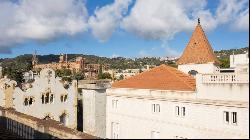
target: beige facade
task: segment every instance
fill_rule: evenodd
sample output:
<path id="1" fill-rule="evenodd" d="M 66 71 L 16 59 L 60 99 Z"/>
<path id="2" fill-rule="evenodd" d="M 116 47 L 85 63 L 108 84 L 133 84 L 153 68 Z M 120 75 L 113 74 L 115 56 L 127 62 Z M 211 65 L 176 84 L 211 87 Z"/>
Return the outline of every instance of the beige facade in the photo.
<path id="1" fill-rule="evenodd" d="M 67 59 L 67 55 L 61 54 L 59 58 L 59 63 L 54 63 L 42 64 L 38 64 L 38 60 L 35 55 L 34 57 L 33 55 L 32 65 L 33 63 L 33 69 L 41 69 L 50 68 L 54 70 L 66 68 L 66 69 L 70 69 L 72 71 L 77 72 L 84 71 L 85 63 L 85 62 L 84 58 L 80 57 L 77 57 L 75 61 L 76 62 L 68 62 Z"/>
<path id="2" fill-rule="evenodd" d="M 171 68 L 166 66 L 161 66 L 135 76 L 129 79 L 113 83 L 112 88 L 107 90 L 107 104 L 106 109 L 107 113 L 106 120 L 106 138 L 121 139 L 131 138 L 140 139 L 153 139 L 155 138 L 164 139 L 231 139 L 240 138 L 245 139 L 249 138 L 249 65 L 240 66 L 236 66 L 235 71 L 231 73 L 221 73 L 218 66 L 218 62 L 208 41 L 201 27 L 199 22 L 182 56 L 178 61 L 178 69 Z"/>
<path id="3" fill-rule="evenodd" d="M 107 138 L 165 138 L 169 139 L 180 138 L 199 138 L 203 139 L 218 138 L 249 138 L 249 82 L 248 73 L 235 73 L 233 74 L 219 74 L 224 77 L 224 80 L 216 74 L 200 74 L 196 75 L 196 91 L 182 91 L 146 89 L 112 88 L 107 90 L 107 103 L 106 134 Z M 217 79 L 211 79 L 211 76 L 218 76 Z M 236 79 L 232 79 L 233 76 Z"/>
<path id="4" fill-rule="evenodd" d="M 12 81 L 3 78 L 1 84 L 2 89 L 0 91 L 0 99 L 1 103 L 0 106 L 8 108 L 13 108 L 17 111 L 22 113 L 36 117 L 40 119 L 45 119 L 49 118 L 57 121 L 70 128 L 76 129 L 77 123 L 77 92 L 78 94 L 77 87 L 77 82 L 72 80 L 72 83 L 67 84 L 63 83 L 59 77 L 55 77 L 55 72 L 51 69 L 43 69 L 38 76 L 35 77 L 34 82 L 30 83 L 26 83 L 26 88 L 21 88 L 13 86 Z M 1 102 L 5 100 L 4 104 Z"/>

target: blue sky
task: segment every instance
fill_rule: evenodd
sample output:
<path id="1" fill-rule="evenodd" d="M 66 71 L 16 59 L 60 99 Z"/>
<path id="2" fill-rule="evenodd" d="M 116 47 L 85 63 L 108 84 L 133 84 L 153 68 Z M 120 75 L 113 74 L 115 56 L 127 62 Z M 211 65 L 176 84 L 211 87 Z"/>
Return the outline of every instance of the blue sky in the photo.
<path id="1" fill-rule="evenodd" d="M 197 17 L 201 17 L 201 24 L 214 50 L 228 49 L 245 47 L 249 46 L 249 21 L 244 19 L 249 19 L 249 11 L 248 0 L 244 3 L 241 1 L 201 1 L 197 2 L 194 0 L 192 4 L 186 6 L 183 1 L 175 1 L 173 6 L 171 6 L 172 2 L 159 0 L 151 1 L 135 1 L 125 0 L 122 2 L 111 0 L 88 0 L 84 1 L 78 0 L 61 0 L 60 3 L 55 4 L 59 10 L 53 11 L 45 0 L 40 3 L 35 3 L 28 0 L 25 2 L 16 0 L 12 2 L 8 1 L 0 2 L 0 13 L 3 8 L 2 15 L 0 14 L 0 29 L 3 33 L 0 41 L 4 40 L 2 44 L 0 42 L 0 58 L 14 57 L 18 55 L 27 54 L 32 54 L 35 50 L 40 54 L 55 54 L 66 53 L 91 54 L 100 56 L 113 57 L 119 56 L 132 58 L 136 57 L 151 56 L 161 57 L 168 56 L 179 56 L 187 44 L 197 23 Z M 23 18 L 8 18 L 9 22 L 13 22 L 14 26 L 5 23 L 1 19 L 8 16 L 9 13 L 4 10 L 9 10 L 13 12 L 11 17 L 16 17 L 16 9 L 11 7 L 19 2 L 19 10 L 23 11 Z M 38 9 L 31 6 L 41 5 L 42 9 L 33 12 L 35 13 L 25 15 L 29 8 Z M 72 2 L 70 6 L 61 5 L 62 1 L 68 2 Z M 177 8 L 168 11 L 168 6 L 172 7 L 177 6 Z M 81 21 L 71 16 L 72 14 L 82 19 Z M 60 21 L 57 20 L 60 16 Z"/>

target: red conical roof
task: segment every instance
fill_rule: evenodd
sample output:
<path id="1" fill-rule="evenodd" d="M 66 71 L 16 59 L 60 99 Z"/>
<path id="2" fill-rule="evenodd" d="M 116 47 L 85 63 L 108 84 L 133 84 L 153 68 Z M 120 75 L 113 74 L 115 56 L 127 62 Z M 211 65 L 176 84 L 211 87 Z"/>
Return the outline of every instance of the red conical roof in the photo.
<path id="1" fill-rule="evenodd" d="M 190 40 L 185 49 L 182 55 L 177 62 L 178 65 L 185 64 L 202 64 L 210 62 L 212 62 L 216 64 L 219 64 L 219 62 L 215 55 L 211 46 L 199 22 L 195 29 Z"/>

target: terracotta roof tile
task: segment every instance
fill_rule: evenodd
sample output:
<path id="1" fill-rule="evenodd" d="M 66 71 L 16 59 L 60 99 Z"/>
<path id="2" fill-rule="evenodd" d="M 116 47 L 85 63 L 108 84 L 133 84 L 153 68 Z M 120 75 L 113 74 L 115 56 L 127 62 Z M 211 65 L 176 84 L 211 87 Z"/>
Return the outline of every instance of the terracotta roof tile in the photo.
<path id="1" fill-rule="evenodd" d="M 166 90 L 191 91 L 194 91 L 196 86 L 195 83 L 195 79 L 192 77 L 180 71 L 175 68 L 165 65 L 161 65 L 150 70 L 139 74 L 124 80 L 119 81 L 112 84 L 113 89 L 114 88 L 127 88 L 146 89 Z"/>
<path id="2" fill-rule="evenodd" d="M 177 62 L 177 64 L 188 64 L 192 63 L 197 64 L 201 64 L 211 62 L 218 64 L 220 63 L 216 57 L 210 44 L 200 24 L 198 24 L 195 29 L 190 40 L 185 49 L 182 55 Z"/>

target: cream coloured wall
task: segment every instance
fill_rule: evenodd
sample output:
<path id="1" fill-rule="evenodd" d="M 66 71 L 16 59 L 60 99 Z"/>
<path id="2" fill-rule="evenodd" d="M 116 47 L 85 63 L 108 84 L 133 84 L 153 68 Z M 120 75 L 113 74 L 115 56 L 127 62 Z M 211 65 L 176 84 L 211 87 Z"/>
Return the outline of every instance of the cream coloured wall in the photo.
<path id="1" fill-rule="evenodd" d="M 83 101 L 83 131 L 87 133 L 101 138 L 105 138 L 106 134 L 106 91 L 105 89 L 82 89 Z"/>
<path id="2" fill-rule="evenodd" d="M 54 71 L 51 69 L 45 69 L 41 71 L 41 73 L 40 77 L 36 77 L 35 81 L 36 82 L 32 83 L 32 87 L 23 92 L 20 88 L 16 87 L 13 94 L 14 98 L 14 107 L 16 111 L 20 112 L 39 118 L 44 119 L 45 116 L 49 114 L 52 118 L 53 119 L 57 121 L 61 121 L 60 120 L 59 116 L 63 114 L 65 112 L 67 115 L 66 119 L 67 121 L 66 126 L 70 127 L 71 128 L 76 128 L 77 110 L 76 112 L 77 85 L 76 81 L 72 81 L 72 85 L 70 85 L 68 89 L 65 89 L 60 81 L 60 78 L 55 78 Z M 52 103 L 44 104 L 42 104 L 42 99 L 41 99 L 43 92 L 45 92 L 48 88 L 50 89 L 52 94 L 54 95 Z M 32 105 L 25 106 L 24 101 L 25 97 L 34 97 L 35 101 Z M 50 79 L 50 83 L 48 83 L 48 76 L 46 76 L 46 74 L 47 70 L 51 70 L 53 73 L 52 72 L 52 77 Z M 66 102 L 61 102 L 60 98 L 62 94 L 67 94 L 67 98 L 68 98 Z"/>
<path id="3" fill-rule="evenodd" d="M 194 102 L 198 100 L 188 101 L 181 101 L 153 99 L 149 99 L 140 97 L 128 97 L 122 96 L 118 97 L 119 93 L 110 95 L 108 91 L 107 102 L 107 113 L 106 134 L 107 138 L 112 138 L 111 135 L 112 131 L 111 124 L 112 122 L 119 123 L 118 138 L 151 138 L 151 131 L 156 131 L 160 133 L 158 138 L 163 138 L 170 139 L 175 138 L 175 136 L 186 138 L 248 138 L 249 134 L 248 132 L 249 128 L 248 124 L 249 122 L 249 110 L 248 106 L 241 107 L 236 105 L 236 104 L 229 106 L 224 105 L 216 106 L 212 104 L 208 104 L 204 101 L 199 103 Z M 225 124 L 223 120 L 223 111 L 238 112 L 238 125 Z M 180 106 L 186 107 L 186 113 L 185 117 L 177 117 L 175 114 L 175 106 Z M 152 113 L 152 104 L 160 104 L 160 113 Z M 117 109 L 112 107 L 112 100 L 118 100 Z M 110 88 L 109 91 L 113 91 Z"/>
<path id="4" fill-rule="evenodd" d="M 249 74 L 244 74 L 244 77 L 241 78 L 245 78 L 248 82 L 242 83 L 236 83 L 238 82 L 232 83 L 222 83 L 222 81 L 217 83 L 203 83 L 202 80 L 202 74 L 197 74 L 196 77 L 196 84 L 197 94 L 197 98 L 207 99 L 216 100 L 221 100 L 238 101 L 242 101 L 249 102 Z M 238 75 L 240 75 L 239 73 Z"/>
<path id="5" fill-rule="evenodd" d="M 205 74 L 206 73 L 215 73 L 220 71 L 218 71 L 218 67 L 217 67 L 212 63 L 208 63 L 206 64 L 192 64 L 178 65 L 178 70 L 179 70 L 187 74 L 188 74 L 189 71 L 194 70 L 198 72 L 199 73 Z"/>
<path id="6" fill-rule="evenodd" d="M 230 67 L 233 68 L 237 66 L 238 65 L 242 65 L 249 64 L 249 60 L 248 53 L 244 54 L 240 54 L 234 55 L 230 55 Z"/>

